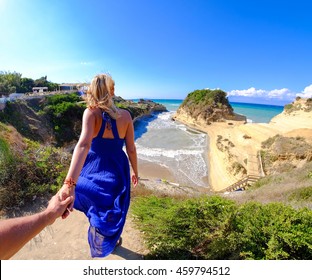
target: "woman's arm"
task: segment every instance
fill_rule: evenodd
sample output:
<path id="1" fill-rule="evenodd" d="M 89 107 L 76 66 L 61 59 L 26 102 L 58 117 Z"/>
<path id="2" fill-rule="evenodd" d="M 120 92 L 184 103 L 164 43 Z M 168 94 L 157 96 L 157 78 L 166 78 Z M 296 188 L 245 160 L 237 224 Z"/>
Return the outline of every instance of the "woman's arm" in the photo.
<path id="1" fill-rule="evenodd" d="M 68 172 L 66 177 L 66 181 L 71 180 L 77 182 L 79 176 L 90 148 L 94 133 L 95 123 L 95 116 L 94 112 L 89 109 L 86 109 L 83 114 L 82 127 L 82 131 L 80 137 L 76 146 L 75 147 L 73 154 Z M 68 196 L 74 196 L 74 186 L 70 186 L 65 182 L 60 190 L 60 196 L 63 200 Z M 74 201 L 68 207 L 71 212 L 73 208 Z M 70 212 L 66 212 L 63 218 L 66 218 L 69 213 Z"/>
<path id="2" fill-rule="evenodd" d="M 126 150 L 134 175 L 132 177 L 132 181 L 134 185 L 134 187 L 137 186 L 139 177 L 138 174 L 138 170 L 137 155 L 135 143 L 134 138 L 134 128 L 132 119 L 129 113 L 127 111 L 129 120 L 125 138 Z"/>
<path id="3" fill-rule="evenodd" d="M 68 204 L 72 202 L 73 197 L 67 197 L 64 201 L 60 201 L 59 194 L 55 194 L 49 202 L 48 207 L 44 211 L 28 216 L 9 219 L 0 221 L 0 259 L 9 259 L 17 252 L 30 240 L 34 237 L 47 226 L 51 224 L 66 211 Z"/>

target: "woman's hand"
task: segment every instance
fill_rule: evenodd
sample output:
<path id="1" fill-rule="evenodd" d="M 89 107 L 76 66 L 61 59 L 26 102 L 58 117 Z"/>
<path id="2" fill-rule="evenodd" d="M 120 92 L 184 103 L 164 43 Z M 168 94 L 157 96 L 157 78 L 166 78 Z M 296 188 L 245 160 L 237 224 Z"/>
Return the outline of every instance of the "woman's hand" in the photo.
<path id="1" fill-rule="evenodd" d="M 65 212 L 70 212 L 66 209 L 68 209 L 68 207 L 73 200 L 73 198 L 72 196 L 68 196 L 65 200 L 61 200 L 59 195 L 58 193 L 52 197 L 49 202 L 47 208 L 42 212 L 47 216 L 49 220 L 49 224 L 52 224 L 58 217 L 63 216 Z"/>
<path id="2" fill-rule="evenodd" d="M 134 186 L 135 187 L 138 185 L 139 177 L 134 174 L 133 174 L 131 179 Z"/>
<path id="3" fill-rule="evenodd" d="M 71 211 L 72 213 L 73 209 L 73 208 L 75 196 L 75 187 L 73 186 L 69 186 L 68 184 L 64 183 L 62 187 L 59 191 L 58 193 L 61 201 L 65 200 L 68 197 L 73 197 L 72 201 L 71 202 L 68 206 L 65 212 L 63 213 L 62 217 L 63 219 L 67 218 Z"/>

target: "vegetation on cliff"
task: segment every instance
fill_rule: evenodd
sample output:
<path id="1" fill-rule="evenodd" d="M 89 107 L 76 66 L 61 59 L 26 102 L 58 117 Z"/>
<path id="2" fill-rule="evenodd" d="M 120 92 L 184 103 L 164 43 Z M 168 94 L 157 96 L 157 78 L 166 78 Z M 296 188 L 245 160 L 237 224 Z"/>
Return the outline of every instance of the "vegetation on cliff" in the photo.
<path id="1" fill-rule="evenodd" d="M 226 119 L 234 119 L 235 115 L 231 106 L 226 96 L 226 92 L 219 89 L 212 90 L 208 89 L 204 89 L 200 90 L 196 90 L 188 94 L 179 108 L 176 114 L 179 114 L 182 110 L 190 116 L 195 119 L 203 119 L 208 124 L 212 122 L 218 121 Z"/>
<path id="2" fill-rule="evenodd" d="M 0 121 L 11 125 L 16 128 L 21 135 L 32 140 L 59 146 L 63 146 L 65 144 L 78 139 L 81 128 L 81 120 L 84 108 L 84 106 L 78 102 L 82 100 L 78 95 L 74 93 L 72 94 L 63 94 L 25 99 L 19 99 L 15 101 L 7 103 L 5 109 L 0 112 Z"/>
<path id="3" fill-rule="evenodd" d="M 284 106 L 284 110 L 286 114 L 289 114 L 293 112 L 302 110 L 305 112 L 311 112 L 312 110 L 312 98 L 308 98 L 306 99 L 299 97 L 297 97 L 295 101 L 291 103 Z"/>
<path id="4" fill-rule="evenodd" d="M 73 93 L 69 94 L 58 94 L 34 97 L 25 99 L 19 99 L 15 101 L 7 103 L 4 110 L 0 112 L 0 121 L 4 123 L 9 124 L 16 128 L 21 135 L 32 140 L 62 147 L 69 145 L 78 140 L 81 129 L 81 124 L 83 112 L 86 107 L 81 97 L 78 93 Z M 115 97 L 114 101 L 117 107 L 125 109 L 129 111 L 133 119 L 135 119 L 146 114 L 150 114 L 154 111 L 165 111 L 166 109 L 163 105 L 153 102 L 143 100 L 137 103 L 131 101 L 125 100 L 120 97 Z"/>
<path id="5" fill-rule="evenodd" d="M 312 162 L 312 146 L 307 142 L 305 138 L 301 137 L 288 137 L 282 136 L 277 134 L 273 137 L 268 138 L 267 140 L 262 143 L 262 149 L 261 153 L 263 164 L 264 170 L 267 175 L 288 172 L 301 166 L 307 162 Z"/>
<path id="6" fill-rule="evenodd" d="M 32 201 L 37 197 L 51 193 L 55 193 L 56 190 L 60 185 L 65 176 L 65 170 L 69 167 L 70 155 L 61 149 L 55 148 L 49 145 L 43 145 L 39 143 L 20 136 L 14 128 L 0 123 L 0 211 L 4 211 L 11 208 L 18 208 Z"/>

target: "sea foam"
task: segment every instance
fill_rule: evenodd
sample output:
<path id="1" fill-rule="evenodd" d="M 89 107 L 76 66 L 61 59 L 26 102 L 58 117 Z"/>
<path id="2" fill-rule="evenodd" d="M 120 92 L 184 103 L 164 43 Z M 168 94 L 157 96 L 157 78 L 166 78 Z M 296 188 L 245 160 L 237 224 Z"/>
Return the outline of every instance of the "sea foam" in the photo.
<path id="1" fill-rule="evenodd" d="M 137 153 L 139 159 L 159 164 L 168 168 L 174 176 L 177 182 L 181 184 L 201 186 L 207 187 L 207 183 L 203 181 L 203 177 L 207 177 L 207 162 L 206 158 L 207 152 L 207 138 L 206 134 L 191 130 L 185 125 L 172 121 L 173 112 L 163 112 L 151 116 L 138 121 L 135 126 Z"/>

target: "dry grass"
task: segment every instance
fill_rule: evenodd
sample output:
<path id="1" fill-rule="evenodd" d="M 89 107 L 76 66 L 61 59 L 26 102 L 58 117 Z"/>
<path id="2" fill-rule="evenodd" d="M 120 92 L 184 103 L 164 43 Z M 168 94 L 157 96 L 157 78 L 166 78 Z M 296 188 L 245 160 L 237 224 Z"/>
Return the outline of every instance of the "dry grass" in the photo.
<path id="1" fill-rule="evenodd" d="M 310 162 L 305 164 L 302 168 L 298 168 L 293 170 L 289 172 L 285 172 L 277 175 L 273 175 L 265 177 L 256 183 L 250 188 L 244 192 L 233 192 L 227 196 L 241 203 L 249 201 L 257 201 L 262 203 L 277 202 L 282 202 L 290 205 L 296 208 L 308 207 L 308 208 L 312 209 L 312 203 L 311 199 L 305 199 L 303 196 L 302 199 L 297 199 L 300 195 L 303 190 L 309 190 L 309 188 L 312 188 L 312 178 L 311 174 L 312 170 L 312 162 Z"/>

